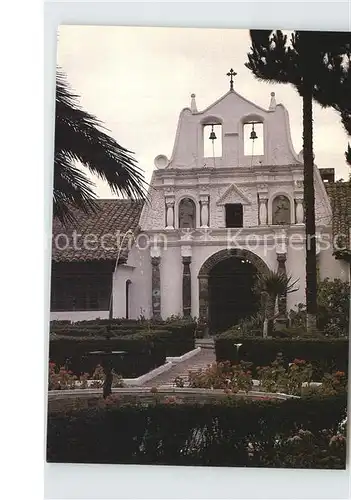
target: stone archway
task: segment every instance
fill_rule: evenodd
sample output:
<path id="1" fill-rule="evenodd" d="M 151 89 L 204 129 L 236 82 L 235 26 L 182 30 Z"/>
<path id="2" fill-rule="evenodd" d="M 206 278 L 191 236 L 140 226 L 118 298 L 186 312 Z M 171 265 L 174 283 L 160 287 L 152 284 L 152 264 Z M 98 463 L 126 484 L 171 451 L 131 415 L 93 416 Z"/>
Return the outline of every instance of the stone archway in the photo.
<path id="1" fill-rule="evenodd" d="M 229 259 L 235 258 L 247 261 L 254 267 L 257 273 L 262 274 L 266 274 L 269 270 L 267 265 L 259 256 L 248 250 L 235 248 L 237 249 L 227 249 L 219 251 L 209 257 L 201 267 L 198 275 L 199 283 L 199 320 L 205 334 L 209 333 L 210 300 L 209 283 L 211 272 L 218 264 Z"/>

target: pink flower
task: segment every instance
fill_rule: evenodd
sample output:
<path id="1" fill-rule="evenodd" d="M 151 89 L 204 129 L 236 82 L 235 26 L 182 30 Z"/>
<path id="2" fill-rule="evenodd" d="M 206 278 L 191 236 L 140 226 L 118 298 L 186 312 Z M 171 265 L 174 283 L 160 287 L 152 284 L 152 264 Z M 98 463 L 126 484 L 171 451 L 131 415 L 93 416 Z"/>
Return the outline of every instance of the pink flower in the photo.
<path id="1" fill-rule="evenodd" d="M 177 400 L 176 399 L 174 396 L 171 396 L 167 398 L 164 401 L 165 404 L 172 404 L 176 403 Z"/>
<path id="2" fill-rule="evenodd" d="M 293 364 L 300 365 L 305 364 L 306 362 L 305 360 L 296 358 L 295 360 L 294 358 Z"/>

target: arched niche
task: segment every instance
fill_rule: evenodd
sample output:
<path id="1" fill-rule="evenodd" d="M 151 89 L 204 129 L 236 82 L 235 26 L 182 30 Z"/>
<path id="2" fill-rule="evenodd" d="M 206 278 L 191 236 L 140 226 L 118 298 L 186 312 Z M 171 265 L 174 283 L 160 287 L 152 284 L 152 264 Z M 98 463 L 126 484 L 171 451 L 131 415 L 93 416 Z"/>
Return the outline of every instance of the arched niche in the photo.
<path id="1" fill-rule="evenodd" d="M 202 155 L 205 158 L 215 157 L 219 158 L 222 157 L 223 143 L 223 123 L 222 119 L 216 116 L 209 115 L 211 116 L 207 116 L 200 121 L 200 140 Z M 210 138 L 211 132 L 214 132 L 216 139 L 212 142 Z"/>
<path id="2" fill-rule="evenodd" d="M 272 225 L 290 225 L 292 222 L 292 207 L 290 199 L 287 195 L 279 194 L 274 196 L 272 200 L 271 207 L 271 217 Z"/>
<path id="3" fill-rule="evenodd" d="M 264 156 L 267 149 L 266 138 L 266 126 L 264 117 L 260 115 L 255 113 L 251 113 L 242 117 L 239 135 L 240 139 L 242 153 L 244 157 L 259 156 Z M 254 130 L 258 138 L 253 141 L 250 137 L 253 130 Z"/>
<path id="4" fill-rule="evenodd" d="M 180 200 L 178 207 L 178 227 L 181 229 L 192 229 L 196 228 L 196 205 L 193 199 L 189 197 L 185 197 Z"/>

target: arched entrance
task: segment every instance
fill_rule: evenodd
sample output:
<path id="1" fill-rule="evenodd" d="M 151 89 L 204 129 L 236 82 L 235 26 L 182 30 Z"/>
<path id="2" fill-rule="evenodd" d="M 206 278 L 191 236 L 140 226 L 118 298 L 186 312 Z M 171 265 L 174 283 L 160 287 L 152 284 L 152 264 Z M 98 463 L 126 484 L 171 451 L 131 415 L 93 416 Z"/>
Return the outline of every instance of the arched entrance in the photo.
<path id="1" fill-rule="evenodd" d="M 200 320 L 206 327 L 206 332 L 212 335 L 225 330 L 239 321 L 243 318 L 253 315 L 258 310 L 259 304 L 253 290 L 254 283 L 257 273 L 264 273 L 268 272 L 268 267 L 262 259 L 248 250 L 242 249 L 232 249 L 219 251 L 207 259 L 201 268 L 198 276 L 199 280 L 199 312 Z"/>

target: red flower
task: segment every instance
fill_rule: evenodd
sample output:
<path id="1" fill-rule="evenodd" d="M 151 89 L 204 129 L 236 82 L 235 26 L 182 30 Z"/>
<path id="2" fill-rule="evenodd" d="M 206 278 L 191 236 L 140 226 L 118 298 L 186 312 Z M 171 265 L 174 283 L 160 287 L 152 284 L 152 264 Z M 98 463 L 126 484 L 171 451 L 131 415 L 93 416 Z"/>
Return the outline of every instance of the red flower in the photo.
<path id="1" fill-rule="evenodd" d="M 337 371 L 336 373 L 335 371 L 335 376 L 340 377 L 341 377 L 345 376 L 345 372 L 341 371 Z"/>
<path id="2" fill-rule="evenodd" d="M 57 365 L 53 362 L 49 362 L 49 367 L 51 368 L 53 368 Z"/>
<path id="3" fill-rule="evenodd" d="M 175 401 L 177 401 L 175 397 L 171 396 L 167 398 L 164 401 L 165 404 L 172 404 L 177 402 Z"/>
<path id="4" fill-rule="evenodd" d="M 295 360 L 294 358 L 293 364 L 300 365 L 305 364 L 306 362 L 305 360 L 296 358 Z"/>

